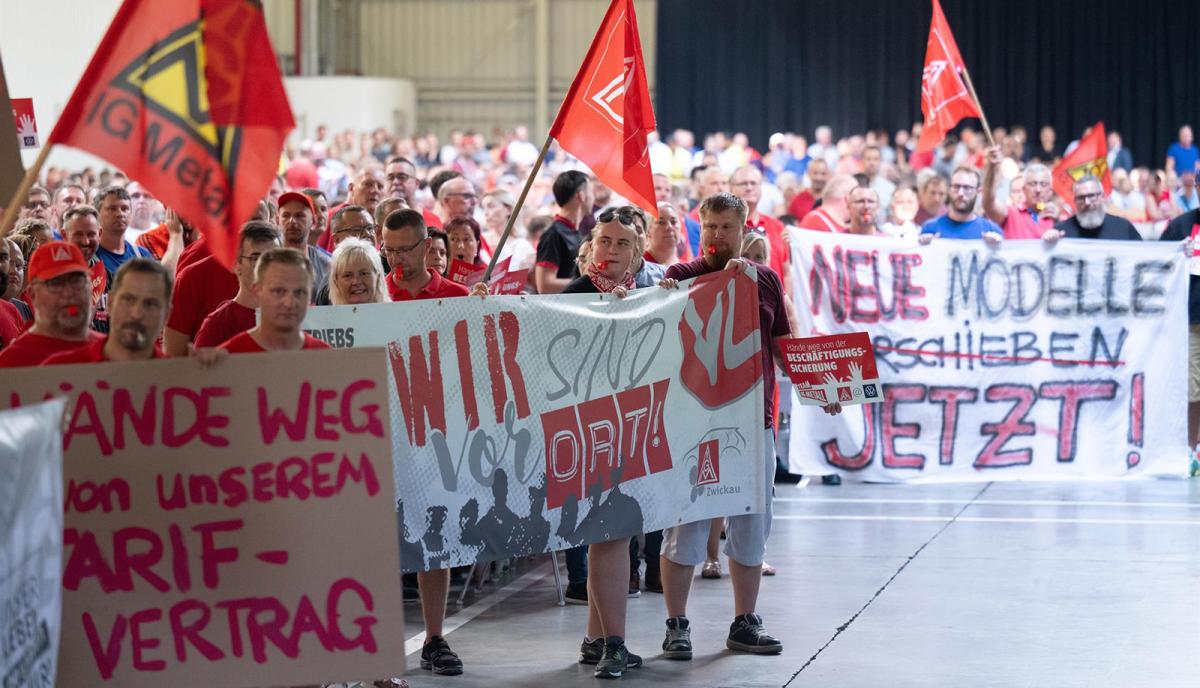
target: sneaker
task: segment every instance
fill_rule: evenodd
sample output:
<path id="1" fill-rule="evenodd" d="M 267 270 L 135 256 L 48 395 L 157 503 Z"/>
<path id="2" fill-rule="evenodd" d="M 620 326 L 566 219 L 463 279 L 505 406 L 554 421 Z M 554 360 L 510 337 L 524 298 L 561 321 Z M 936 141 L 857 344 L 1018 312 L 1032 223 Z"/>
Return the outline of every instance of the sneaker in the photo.
<path id="1" fill-rule="evenodd" d="M 629 584 L 628 593 L 628 598 L 637 598 L 641 596 L 640 585 L 641 581 L 638 572 L 631 573 Z"/>
<path id="2" fill-rule="evenodd" d="M 603 655 L 597 664 L 594 674 L 595 678 L 608 679 L 620 678 L 627 669 L 636 668 L 642 666 L 642 658 L 628 651 L 623 641 L 618 638 L 604 641 L 604 650 Z"/>
<path id="3" fill-rule="evenodd" d="M 782 652 L 782 645 L 780 641 L 769 634 L 763 628 L 762 619 L 759 615 L 751 613 L 734 618 L 726 644 L 728 649 L 758 654 L 777 654 Z"/>
<path id="4" fill-rule="evenodd" d="M 688 660 L 692 659 L 693 650 L 690 638 L 690 630 L 688 618 L 680 616 L 666 619 L 667 632 L 663 644 L 663 656 L 668 659 L 679 660 Z"/>
<path id="5" fill-rule="evenodd" d="M 585 639 L 581 644 L 578 663 L 583 664 L 595 665 L 602 659 L 605 645 L 604 638 L 597 638 L 590 642 Z"/>
<path id="6" fill-rule="evenodd" d="M 839 475 L 835 474 L 830 474 L 822 476 L 821 480 L 823 485 L 832 486 L 836 486 L 841 485 L 842 481 Z"/>
<path id="7" fill-rule="evenodd" d="M 721 568 L 719 560 L 708 560 L 703 565 L 701 573 L 701 577 L 705 579 L 717 579 L 721 578 L 722 574 Z"/>
<path id="8" fill-rule="evenodd" d="M 422 669 L 429 670 L 438 675 L 458 675 L 463 673 L 463 664 L 459 658 L 450 648 L 446 640 L 441 636 L 432 636 L 424 645 L 421 652 L 420 665 Z"/>
<path id="9" fill-rule="evenodd" d="M 777 573 L 777 568 L 763 561 L 762 568 L 762 576 L 775 576 Z"/>
<path id="10" fill-rule="evenodd" d="M 588 605 L 588 593 L 586 583 L 569 583 L 565 592 L 564 596 L 566 604 Z"/>
<path id="11" fill-rule="evenodd" d="M 657 593 L 661 594 L 663 591 L 661 579 L 659 571 L 655 570 L 654 571 L 648 570 L 643 583 L 643 589 L 647 592 Z"/>

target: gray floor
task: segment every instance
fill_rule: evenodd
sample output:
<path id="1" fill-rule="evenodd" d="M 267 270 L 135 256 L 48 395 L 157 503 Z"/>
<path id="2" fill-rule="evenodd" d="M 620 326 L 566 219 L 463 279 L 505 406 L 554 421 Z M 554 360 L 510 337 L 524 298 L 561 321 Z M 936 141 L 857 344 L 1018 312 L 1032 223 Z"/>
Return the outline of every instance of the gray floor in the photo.
<path id="1" fill-rule="evenodd" d="M 785 643 L 784 654 L 774 657 L 737 656 L 723 649 L 732 605 L 729 581 L 696 580 L 689 608 L 697 657 L 691 662 L 670 662 L 658 656 L 665 612 L 660 594 L 629 600 L 628 646 L 648 659 L 645 666 L 626 675 L 625 684 L 681 686 L 996 687 L 1200 687 L 1200 480 L 1090 483 L 1003 483 L 943 486 L 779 486 L 768 558 L 780 575 L 764 580 L 759 607 L 769 630 Z M 589 668 L 574 663 L 587 615 L 584 607 L 557 607 L 549 563 L 541 563 L 490 591 L 468 597 L 466 608 L 452 607 L 447 639 L 467 664 L 463 677 L 435 677 L 417 668 L 417 654 L 408 655 L 411 686 L 596 686 Z M 410 650 L 419 645 L 419 609 L 409 606 Z"/>

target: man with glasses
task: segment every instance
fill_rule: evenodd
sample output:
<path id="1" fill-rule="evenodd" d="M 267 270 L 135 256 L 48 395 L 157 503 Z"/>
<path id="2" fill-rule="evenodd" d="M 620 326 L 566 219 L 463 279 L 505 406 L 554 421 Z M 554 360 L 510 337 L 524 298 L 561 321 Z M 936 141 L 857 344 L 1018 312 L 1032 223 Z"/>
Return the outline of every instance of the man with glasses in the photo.
<path id="1" fill-rule="evenodd" d="M 165 357 L 157 343 L 168 313 L 173 280 L 169 272 L 163 265 L 152 259 L 139 258 L 128 261 L 118 270 L 113 282 L 110 334 L 80 347 L 50 356 L 42 365 L 54 365 L 117 361 L 148 360 Z"/>
<path id="2" fill-rule="evenodd" d="M 348 238 L 359 238 L 374 245 L 378 245 L 376 230 L 377 226 L 371 212 L 362 206 L 354 205 L 343 205 L 333 216 L 330 222 L 333 248 Z M 379 203 L 380 207 L 390 199 L 385 199 Z"/>
<path id="3" fill-rule="evenodd" d="M 18 219 L 24 219 L 31 218 L 49 222 L 52 216 L 51 209 L 51 196 L 46 189 L 37 185 L 33 185 L 28 193 L 26 201 L 19 212 Z"/>
<path id="4" fill-rule="evenodd" d="M 877 236 L 881 234 L 876 223 L 878 218 L 880 204 L 878 194 L 872 187 L 858 186 L 851 190 L 848 199 L 848 203 L 850 211 L 850 226 L 847 233 L 864 236 Z"/>
<path id="5" fill-rule="evenodd" d="M 407 158 L 399 156 L 394 156 L 387 160 L 385 168 L 386 188 L 389 196 L 403 198 L 408 207 L 416 208 L 417 203 L 417 193 L 420 182 L 413 162 Z M 422 208 L 421 212 L 426 223 L 427 227 L 442 227 L 442 219 L 430 210 Z M 382 225 L 381 220 L 376 223 Z"/>
<path id="6" fill-rule="evenodd" d="M 927 244 L 935 238 L 960 239 L 982 239 L 993 245 L 999 242 L 1003 237 L 1001 228 L 990 220 L 974 213 L 980 185 L 980 174 L 975 168 L 968 166 L 959 166 L 951 176 L 949 204 L 947 214 L 924 223 L 919 240 L 923 244 Z"/>
<path id="7" fill-rule="evenodd" d="M 428 230 L 420 213 L 411 209 L 403 209 L 394 212 L 387 217 L 383 230 L 381 252 L 392 268 L 386 281 L 392 301 L 405 301 L 467 296 L 468 288 L 445 278 L 437 272 L 426 267 L 426 258 L 428 239 Z"/>
<path id="8" fill-rule="evenodd" d="M 88 264 L 77 246 L 63 241 L 51 241 L 38 248 L 30 260 L 28 273 L 35 317 L 35 324 L 0 352 L 0 368 L 8 368 L 39 365 L 52 355 L 84 346 L 101 338 L 100 334 L 89 329 L 92 311 Z"/>
<path id="9" fill-rule="evenodd" d="M 250 221 L 242 227 L 239 237 L 239 249 L 234 266 L 234 273 L 238 280 L 238 290 L 234 298 L 223 302 L 204 319 L 195 337 L 194 348 L 216 347 L 237 335 L 253 328 L 256 323 L 256 310 L 259 304 L 253 288 L 256 265 L 260 256 L 269 249 L 281 247 L 280 235 L 275 226 L 264 221 Z"/>
<path id="10" fill-rule="evenodd" d="M 1124 218 L 1106 213 L 1106 200 L 1101 181 L 1093 175 L 1084 175 L 1073 184 L 1073 192 L 1076 211 L 1075 215 L 1059 223 L 1051 230 L 1047 230 L 1042 238 L 1052 243 L 1060 238 L 1070 238 L 1141 241 L 1142 237 L 1131 223 Z"/>
<path id="11" fill-rule="evenodd" d="M 1053 196 L 1052 177 L 1050 169 L 1041 163 L 1031 163 L 1025 168 L 1023 193 L 1025 201 L 1022 207 L 1001 200 L 997 197 L 998 169 L 1004 158 L 999 145 L 988 149 L 983 182 L 983 209 L 985 215 L 1003 228 L 1004 239 L 1039 239 L 1058 221 L 1058 208 L 1051 200 Z"/>
<path id="12" fill-rule="evenodd" d="M 285 247 L 297 250 L 305 254 L 313 268 L 314 286 L 313 296 L 327 285 L 331 259 L 331 253 L 308 242 L 315 222 L 316 208 L 311 198 L 299 192 L 287 192 L 279 196 L 279 223 L 283 231 L 283 243 Z"/>
<path id="13" fill-rule="evenodd" d="M 730 181 L 730 191 L 745 203 L 748 210 L 745 226 L 745 231 L 759 231 L 765 235 L 770 245 L 769 265 L 775 273 L 783 279 L 786 290 L 790 292 L 787 266 L 789 262 L 790 250 L 783 238 L 784 226 L 779 220 L 759 212 L 758 207 L 762 193 L 763 176 L 756 166 L 746 165 L 735 170 Z"/>
<path id="14" fill-rule="evenodd" d="M 426 267 L 426 254 L 429 241 L 427 228 L 420 212 L 412 209 L 402 209 L 393 212 L 387 217 L 383 227 L 381 252 L 393 268 L 387 279 L 387 287 L 392 301 L 408 301 L 466 296 L 468 288 L 445 278 L 437 272 Z M 426 635 L 420 661 L 422 667 L 440 675 L 456 675 L 462 673 L 463 665 L 442 635 L 450 583 L 450 569 L 436 569 L 417 573 L 418 584 Z"/>

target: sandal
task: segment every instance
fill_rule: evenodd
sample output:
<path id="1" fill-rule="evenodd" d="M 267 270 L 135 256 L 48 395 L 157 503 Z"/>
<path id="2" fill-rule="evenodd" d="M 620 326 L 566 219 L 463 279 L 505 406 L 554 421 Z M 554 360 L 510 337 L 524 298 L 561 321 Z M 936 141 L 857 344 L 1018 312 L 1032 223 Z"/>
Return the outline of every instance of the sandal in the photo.
<path id="1" fill-rule="evenodd" d="M 717 579 L 721 578 L 722 574 L 719 560 L 709 560 L 704 563 L 701 573 L 701 577 L 707 579 Z"/>

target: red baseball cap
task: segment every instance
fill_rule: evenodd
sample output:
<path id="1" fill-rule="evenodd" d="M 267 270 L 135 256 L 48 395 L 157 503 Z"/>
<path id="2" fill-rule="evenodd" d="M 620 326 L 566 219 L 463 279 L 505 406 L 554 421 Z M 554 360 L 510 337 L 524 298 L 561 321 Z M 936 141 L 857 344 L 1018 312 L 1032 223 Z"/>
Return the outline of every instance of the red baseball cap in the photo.
<path id="1" fill-rule="evenodd" d="M 310 197 L 300 192 L 291 191 L 281 194 L 278 199 L 277 207 L 282 208 L 287 202 L 298 201 L 304 204 L 312 213 L 315 217 L 317 213 L 315 205 Z"/>
<path id="2" fill-rule="evenodd" d="M 45 243 L 34 252 L 28 264 L 27 276 L 30 281 L 38 280 L 45 281 L 74 272 L 89 274 L 88 264 L 81 251 L 75 244 L 56 240 Z"/>

